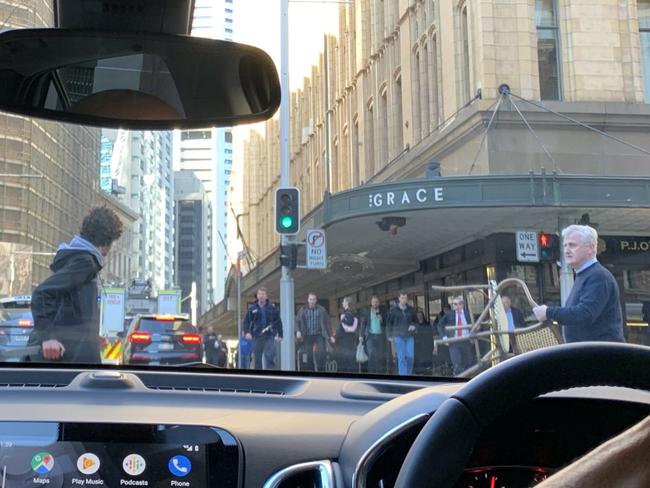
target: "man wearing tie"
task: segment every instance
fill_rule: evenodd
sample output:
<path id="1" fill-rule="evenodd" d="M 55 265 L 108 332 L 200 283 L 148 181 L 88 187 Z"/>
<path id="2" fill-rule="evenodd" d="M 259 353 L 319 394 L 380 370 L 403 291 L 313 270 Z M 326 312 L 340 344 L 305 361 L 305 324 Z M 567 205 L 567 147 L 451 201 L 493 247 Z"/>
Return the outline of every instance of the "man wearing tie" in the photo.
<path id="1" fill-rule="evenodd" d="M 472 324 L 467 312 L 464 307 L 464 300 L 462 296 L 453 297 L 452 304 L 452 311 L 446 314 L 439 323 L 440 331 L 444 338 L 448 338 L 465 337 L 469 335 L 469 329 L 463 327 Z M 453 371 L 454 375 L 458 375 L 476 363 L 473 345 L 468 341 L 449 344 L 449 350 L 450 356 L 453 366 Z M 455 326 L 453 332 L 447 329 L 445 329 L 450 326 Z"/>

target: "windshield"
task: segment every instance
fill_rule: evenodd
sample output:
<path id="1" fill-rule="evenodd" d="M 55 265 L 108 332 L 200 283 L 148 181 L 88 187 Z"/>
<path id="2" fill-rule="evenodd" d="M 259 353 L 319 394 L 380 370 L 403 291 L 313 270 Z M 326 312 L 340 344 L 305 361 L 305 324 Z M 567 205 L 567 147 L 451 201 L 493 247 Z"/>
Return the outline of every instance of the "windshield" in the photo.
<path id="1" fill-rule="evenodd" d="M 289 3 L 285 107 L 264 124 L 168 131 L 107 129 L 0 113 L 0 326 L 24 327 L 27 332 L 0 347 L 0 360 L 28 360 L 33 364 L 69 363 L 199 367 L 206 363 L 222 368 L 424 377 L 471 377 L 516 355 L 566 342 L 609 341 L 650 345 L 650 143 L 650 0 L 637 0 L 624 10 L 602 2 L 590 9 L 562 8 L 559 0 L 530 0 L 522 5 L 465 1 L 330 1 Z M 84 96 L 120 91 L 125 78 L 131 94 L 170 92 L 179 100 L 173 73 L 163 58 L 126 54 L 97 63 L 85 58 L 41 80 L 47 109 L 76 103 Z M 251 44 L 269 52 L 282 76 L 281 3 L 264 0 L 195 1 L 191 35 Z M 1 30 L 55 26 L 54 6 L 48 1 L 21 2 L 0 0 Z M 176 341 L 152 337 L 172 331 L 184 335 Z M 28 297 L 26 309 L 14 309 L 19 296 Z M 147 121 L 146 105 L 138 105 L 139 119 Z M 175 317 L 167 320 L 147 318 L 157 314 Z"/>

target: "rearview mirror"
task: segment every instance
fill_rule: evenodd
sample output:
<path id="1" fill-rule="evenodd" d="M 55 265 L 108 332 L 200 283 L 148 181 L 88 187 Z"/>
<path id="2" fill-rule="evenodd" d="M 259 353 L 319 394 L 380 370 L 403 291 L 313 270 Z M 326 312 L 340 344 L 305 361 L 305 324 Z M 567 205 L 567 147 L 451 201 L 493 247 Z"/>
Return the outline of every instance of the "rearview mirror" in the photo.
<path id="1" fill-rule="evenodd" d="M 41 118 L 87 125 L 143 130 L 229 126 L 266 120 L 272 116 L 280 104 L 280 84 L 273 60 L 263 51 L 255 47 L 224 41 L 163 34 L 140 34 L 57 29 L 28 29 L 8 31 L 0 34 L 0 110 Z"/>

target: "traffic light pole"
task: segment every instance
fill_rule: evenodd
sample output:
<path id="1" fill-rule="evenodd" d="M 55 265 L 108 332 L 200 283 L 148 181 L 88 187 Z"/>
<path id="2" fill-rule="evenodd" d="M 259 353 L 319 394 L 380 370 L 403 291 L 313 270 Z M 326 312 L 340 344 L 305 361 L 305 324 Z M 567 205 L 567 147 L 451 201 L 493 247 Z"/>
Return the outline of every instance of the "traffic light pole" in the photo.
<path id="1" fill-rule="evenodd" d="M 560 281 L 561 303 L 564 306 L 571 290 L 574 282 L 573 272 L 569 265 L 567 264 L 563 249 L 563 245 L 562 230 L 572 224 L 569 219 L 561 216 L 558 220 L 558 233 L 560 237 L 559 242 L 560 261 L 561 265 L 560 274 Z"/>
<path id="2" fill-rule="evenodd" d="M 288 28 L 289 0 L 281 0 L 281 94 L 280 117 L 280 187 L 290 187 L 289 142 L 289 100 L 290 96 L 289 83 L 289 35 Z M 283 265 L 280 283 L 280 295 L 281 319 L 283 324 L 284 336 L 281 348 L 281 369 L 287 371 L 295 371 L 295 348 L 294 339 L 295 335 L 294 312 L 294 283 L 291 269 Z M 281 235 L 281 245 L 288 245 L 292 239 L 288 236 Z"/>

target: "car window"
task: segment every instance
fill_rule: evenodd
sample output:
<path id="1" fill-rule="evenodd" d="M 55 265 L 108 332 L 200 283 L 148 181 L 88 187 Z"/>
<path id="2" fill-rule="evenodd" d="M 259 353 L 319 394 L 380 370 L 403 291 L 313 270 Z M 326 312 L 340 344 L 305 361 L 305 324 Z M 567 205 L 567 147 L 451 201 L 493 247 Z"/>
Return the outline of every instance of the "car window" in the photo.
<path id="1" fill-rule="evenodd" d="M 144 331 L 152 333 L 195 333 L 197 332 L 196 328 L 191 325 L 181 321 L 162 321 L 146 319 L 142 319 L 137 326 L 138 331 Z"/>
<path id="2" fill-rule="evenodd" d="M 134 41 L 124 53 L 111 51 L 102 62 L 80 58 L 16 88 L 18 68 L 0 71 L 4 91 L 54 110 L 84 102 L 114 113 L 115 96 L 126 86 L 142 130 L 128 130 L 124 119 L 110 128 L 75 122 L 72 109 L 65 120 L 41 119 L 12 111 L 0 113 L 0 323 L 30 319 L 34 327 L 24 345 L 33 364 L 64 362 L 126 364 L 135 356 L 140 367 L 208 363 L 224 368 L 399 377 L 471 377 L 512 357 L 567 342 L 608 341 L 650 345 L 650 142 L 650 1 L 638 0 L 621 9 L 604 1 L 589 9 L 572 8 L 567 1 L 479 2 L 461 0 L 288 2 L 288 52 L 283 52 L 280 2 L 237 0 L 227 3 L 197 0 L 189 22 L 191 36 L 251 45 L 268 52 L 284 85 L 284 106 L 265 121 L 240 125 L 192 126 L 184 117 L 168 117 L 166 130 L 148 126 L 147 96 L 160 95 L 172 108 L 181 106 L 188 86 L 195 111 L 259 111 L 250 93 L 273 93 L 273 84 L 244 61 L 235 69 L 215 61 L 211 78 L 179 81 L 176 69 L 196 62 L 132 53 L 144 45 Z M 0 0 L 1 32 L 55 26 L 55 2 Z M 157 315 L 189 318 L 170 321 L 142 318 L 138 330 L 155 334 L 175 332 L 200 336 L 186 338 L 192 353 L 150 344 L 148 334 L 127 338 L 133 317 Z M 208 103 L 210 90 L 232 93 L 223 106 Z M 0 52 L 0 63 L 19 54 L 15 44 Z M 27 310 L 2 309 L 18 297 Z"/>

